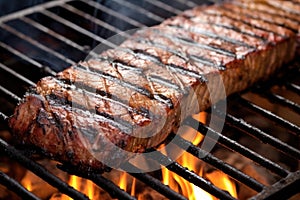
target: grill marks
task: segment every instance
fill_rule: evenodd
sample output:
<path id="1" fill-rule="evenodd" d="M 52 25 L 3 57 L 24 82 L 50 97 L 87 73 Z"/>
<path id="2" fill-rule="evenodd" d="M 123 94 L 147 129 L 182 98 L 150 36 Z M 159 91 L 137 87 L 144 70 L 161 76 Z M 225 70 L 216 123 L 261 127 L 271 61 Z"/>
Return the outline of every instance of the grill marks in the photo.
<path id="1" fill-rule="evenodd" d="M 274 25 L 288 29 L 294 32 L 294 33 L 298 33 L 299 25 L 299 24 L 297 21 L 291 20 L 285 17 L 278 16 L 278 15 L 267 12 L 259 11 L 255 9 L 250 7 L 248 8 L 241 6 L 243 5 L 237 5 L 236 7 L 228 6 L 226 3 L 223 7 L 223 9 L 225 9 L 232 13 L 244 13 L 244 16 L 250 18 L 248 19 L 253 19 L 261 21 L 271 25 Z"/>
<path id="2" fill-rule="evenodd" d="M 240 46 L 245 47 L 249 49 L 255 50 L 256 49 L 255 46 L 240 40 L 237 40 L 233 38 L 224 35 L 213 33 L 215 32 L 209 31 L 208 31 L 199 27 L 188 26 L 184 26 L 180 25 L 182 23 L 177 23 L 179 24 L 167 24 L 167 26 L 176 29 L 182 29 L 182 30 L 198 34 L 200 34 L 213 39 L 217 39 L 225 41 L 237 46 L 237 47 Z"/>
<path id="3" fill-rule="evenodd" d="M 204 44 L 200 44 L 188 38 L 183 38 L 171 35 L 166 33 L 161 33 L 158 29 L 158 33 L 153 35 L 154 38 L 145 38 L 148 37 L 144 35 L 134 40 L 138 43 L 145 44 L 140 47 L 145 49 L 149 48 L 159 49 L 174 56 L 176 56 L 180 59 L 184 60 L 187 63 L 193 63 L 194 65 L 198 65 L 195 63 L 199 63 L 208 67 L 212 67 L 220 70 L 224 70 L 227 68 L 221 64 L 222 62 L 217 63 L 204 55 L 206 54 L 212 54 L 217 57 L 222 57 L 231 60 L 237 56 L 233 52 L 210 45 Z M 158 58 L 159 62 L 165 65 L 167 63 L 162 63 L 162 58 Z M 195 52 L 188 52 L 191 48 L 197 51 Z M 198 55 L 204 54 L 202 57 Z M 158 39 L 161 42 L 157 42 Z M 143 52 L 145 55 L 145 50 Z"/>
<path id="4" fill-rule="evenodd" d="M 298 16 L 293 13 L 285 12 L 284 11 L 273 6 L 272 5 L 272 1 L 271 4 L 267 4 L 260 2 L 256 1 L 255 3 L 250 3 L 249 1 L 245 2 L 241 2 L 233 1 L 234 5 L 235 6 L 239 7 L 253 11 L 261 12 L 262 13 L 277 17 L 295 22 L 299 24 L 300 22 L 300 20 Z"/>
<path id="5" fill-rule="evenodd" d="M 186 60 L 186 61 L 190 61 L 187 54 L 182 52 L 182 50 L 178 52 L 178 48 L 182 45 L 194 46 L 200 49 L 202 49 L 214 52 L 223 55 L 234 58 L 236 58 L 236 55 L 234 51 L 228 50 L 216 45 L 208 43 L 209 44 L 205 44 L 204 37 L 200 44 L 199 42 L 201 41 L 197 41 L 190 37 L 189 38 L 185 32 L 183 36 L 182 36 L 177 32 L 178 33 L 171 34 L 172 30 L 168 28 L 168 32 L 166 29 L 159 30 L 161 29 L 153 29 L 152 32 L 155 37 L 150 39 L 149 36 L 141 35 L 142 36 L 137 38 L 134 40 L 140 43 L 143 43 L 159 48 L 163 49 L 180 57 Z M 171 47 L 170 43 L 166 43 L 165 40 L 171 40 L 172 42 L 177 44 L 178 45 L 174 47 L 174 43 Z M 158 41 L 156 37 L 162 38 L 164 39 Z"/>
<path id="6" fill-rule="evenodd" d="M 259 40 L 264 43 L 270 43 L 270 41 L 274 42 L 279 41 L 284 38 L 285 38 L 292 33 L 288 29 L 283 28 L 276 25 L 264 22 L 261 20 L 251 19 L 246 16 L 242 15 L 241 16 L 234 14 L 235 12 L 230 11 L 231 6 L 229 8 L 225 8 L 221 7 L 215 7 L 219 9 L 208 9 L 204 11 L 199 10 L 194 12 L 196 17 L 190 16 L 190 20 L 197 23 L 205 23 L 214 24 L 212 25 L 232 30 L 239 33 L 252 37 Z M 222 24 L 216 23 L 222 19 Z"/>
<path id="7" fill-rule="evenodd" d="M 247 31 L 246 34 L 250 35 L 250 31 L 247 30 L 252 30 L 252 32 L 256 32 L 259 34 L 253 34 L 254 37 L 261 38 L 262 40 L 266 40 L 268 39 L 267 34 L 273 34 L 280 37 L 284 38 L 287 36 L 276 32 L 277 25 L 274 26 L 274 24 L 268 22 L 266 23 L 262 20 L 258 19 L 254 19 L 250 20 L 246 15 L 241 16 L 233 14 L 236 10 L 231 10 L 233 6 L 227 7 L 223 6 L 218 8 L 220 9 L 216 10 L 208 10 L 204 12 L 202 14 L 215 16 L 225 18 L 229 20 L 234 24 L 241 25 L 243 25 L 239 27 L 242 27 Z M 236 25 L 234 29 L 237 29 L 238 25 L 237 27 Z M 236 12 L 241 11 L 240 9 Z M 269 28 L 264 28 L 267 27 Z"/>
<path id="8" fill-rule="evenodd" d="M 136 104 L 131 104 L 124 94 L 134 94 L 139 96 L 138 101 L 148 99 L 159 102 L 170 109 L 174 109 L 175 94 L 186 92 L 186 76 L 192 79 L 196 79 L 201 82 L 205 82 L 205 73 L 209 72 L 226 70 L 226 63 L 236 59 L 244 59 L 243 55 L 256 50 L 256 46 L 269 42 L 271 35 L 280 39 L 284 38 L 288 35 L 289 31 L 298 32 L 297 27 L 300 21 L 292 21 L 294 13 L 287 15 L 272 13 L 276 8 L 271 6 L 271 13 L 263 9 L 265 14 L 261 14 L 261 10 L 253 7 L 248 7 L 238 2 L 234 8 L 232 5 L 214 6 L 204 11 L 198 10 L 184 14 L 176 20 L 170 20 L 163 23 L 165 28 L 154 28 L 149 31 L 139 32 L 130 40 L 121 45 L 120 49 L 104 52 L 101 56 L 95 57 L 93 61 L 79 64 L 59 74 L 58 79 L 46 80 L 58 85 L 61 91 L 51 92 L 45 96 L 53 105 L 60 104 L 76 109 L 87 111 L 91 114 L 95 114 L 103 117 L 107 120 L 112 121 L 122 127 L 132 128 L 138 120 L 142 118 L 149 121 L 155 114 L 149 110 L 151 105 Z M 269 19 L 272 16 L 282 19 L 278 24 Z M 88 103 L 82 102 L 78 99 L 69 96 L 85 98 Z M 243 13 L 242 17 L 231 13 L 235 12 Z M 172 91 L 170 95 L 165 95 L 163 91 Z M 222 41 L 222 46 L 211 41 Z M 68 98 L 58 92 L 67 93 Z M 149 71 L 159 72 L 157 76 Z M 85 79 L 94 81 L 86 83 Z M 120 113 L 112 113 L 113 109 Z M 67 76 L 74 73 L 75 77 Z M 222 18 L 222 23 L 217 22 Z M 289 24 L 283 24 L 286 20 Z M 146 68 L 147 64 L 152 68 Z M 250 14 L 255 12 L 255 16 Z M 225 34 L 221 36 L 220 32 Z"/>
<path id="9" fill-rule="evenodd" d="M 59 79 L 43 80 L 42 81 L 48 81 L 48 83 L 39 84 L 42 85 L 52 85 L 55 91 L 45 88 L 41 91 L 49 91 L 52 93 L 47 95 L 50 103 L 54 105 L 58 103 L 62 105 L 66 104 L 75 108 L 88 111 L 93 114 L 101 115 L 107 119 L 113 120 L 118 123 L 126 127 L 134 126 L 139 120 L 144 122 L 152 120 L 155 116 L 147 107 L 143 107 L 143 103 L 132 103 L 135 99 L 131 99 L 130 94 L 139 93 L 140 98 L 144 97 L 161 103 L 165 106 L 171 109 L 173 108 L 173 103 L 171 99 L 160 93 L 155 93 L 155 91 L 139 85 L 136 85 L 126 80 L 123 79 L 119 69 L 118 71 L 119 77 L 114 76 L 113 73 L 103 67 L 95 67 L 95 63 L 85 66 L 80 64 L 58 74 Z M 174 86 L 171 82 L 158 76 L 149 76 L 149 81 L 154 81 L 162 85 L 167 86 L 175 91 L 179 87 Z M 129 69 L 127 64 L 121 62 L 119 63 L 114 60 L 113 64 L 108 62 L 108 61 L 100 63 L 114 71 L 113 65 L 118 65 L 127 70 Z M 138 74 L 132 73 L 133 76 Z M 135 108 L 131 106 L 135 104 Z M 131 65 L 130 69 L 134 67 Z M 52 84 L 58 84 L 55 86 Z M 141 120 L 142 117 L 145 120 Z"/>

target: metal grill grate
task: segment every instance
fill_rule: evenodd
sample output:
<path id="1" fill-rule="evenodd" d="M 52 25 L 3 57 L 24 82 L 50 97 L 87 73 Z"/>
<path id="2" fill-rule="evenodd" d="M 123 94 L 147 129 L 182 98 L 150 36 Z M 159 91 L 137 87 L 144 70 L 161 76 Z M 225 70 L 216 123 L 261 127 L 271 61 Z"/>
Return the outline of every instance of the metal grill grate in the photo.
<path id="1" fill-rule="evenodd" d="M 85 58 L 87 52 L 100 42 L 114 48 L 117 45 L 106 40 L 110 36 L 121 32 L 127 29 L 153 25 L 186 9 L 196 6 L 199 2 L 192 0 L 176 0 L 171 6 L 167 0 L 154 0 L 136 1 L 112 0 L 105 4 L 95 1 L 85 1 L 61 0 L 59 1 L 52 1 L 17 12 L 0 18 L 0 73 L 1 125 L 5 126 L 7 117 L 29 87 L 34 86 L 36 81 L 47 75 L 53 75 L 67 67 Z M 271 186 L 267 186 L 241 171 L 221 158 L 194 145 L 182 138 L 177 138 L 173 142 L 182 149 L 187 149 L 188 152 L 211 166 L 224 172 L 235 180 L 260 193 L 252 199 L 273 199 L 278 197 L 287 198 L 299 192 L 297 187 L 300 181 L 300 171 L 298 163 L 300 159 L 299 142 L 300 125 L 297 119 L 293 121 L 288 117 L 278 114 L 250 99 L 248 95 L 256 95 L 267 100 L 278 109 L 289 110 L 294 114 L 292 118 L 299 117 L 299 106 L 300 83 L 296 78 L 299 74 L 299 64 L 295 63 L 288 72 L 276 80 L 265 83 L 263 87 L 257 87 L 246 93 L 231 96 L 229 100 L 232 104 L 231 108 L 238 106 L 256 118 L 268 120 L 275 124 L 279 131 L 288 136 L 289 140 L 285 141 L 270 131 L 266 131 L 235 113 L 224 114 L 220 112 L 220 116 L 226 115 L 226 124 L 224 132 L 220 133 L 201 123 L 192 118 L 186 119 L 185 124 L 202 133 L 210 132 L 209 137 L 218 136 L 218 145 L 251 160 L 279 177 Z M 88 199 L 85 195 L 77 191 L 18 150 L 0 139 L 0 146 L 1 152 L 10 158 L 15 160 L 53 186 L 74 199 Z M 195 173 L 186 169 L 175 161 L 169 166 L 170 158 L 162 154 L 154 159 L 167 168 L 220 199 L 235 199 L 230 195 Z M 288 157 L 287 161 L 297 163 L 289 169 L 284 165 L 276 162 L 247 145 L 239 142 L 236 138 L 232 139 L 227 130 L 234 130 L 239 135 L 247 135 L 258 143 L 265 143 L 271 151 L 279 152 L 282 157 Z M 91 180 L 110 194 L 112 198 L 127 199 L 135 199 L 111 181 L 98 174 L 73 171 L 66 166 L 58 166 L 63 170 Z M 132 176 L 145 183 L 166 197 L 172 199 L 186 199 L 163 184 L 157 179 L 148 174 L 138 173 L 131 173 Z M 1 172 L 0 177 L 0 184 L 4 185 L 25 199 L 38 199 L 19 183 Z M 273 90 L 278 87 L 293 94 L 294 98 L 290 99 Z"/>

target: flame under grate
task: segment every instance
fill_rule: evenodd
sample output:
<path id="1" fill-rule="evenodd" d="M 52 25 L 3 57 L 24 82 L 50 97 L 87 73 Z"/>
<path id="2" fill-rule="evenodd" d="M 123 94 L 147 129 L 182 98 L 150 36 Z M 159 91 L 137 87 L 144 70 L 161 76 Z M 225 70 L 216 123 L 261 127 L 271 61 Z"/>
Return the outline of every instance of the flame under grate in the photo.
<path id="1" fill-rule="evenodd" d="M 0 110 L 1 118 L 1 126 L 5 126 L 7 116 L 11 114 L 14 107 L 29 87 L 34 86 L 36 81 L 47 75 L 53 75 L 67 67 L 85 58 L 90 49 L 92 49 L 100 42 L 110 47 L 115 47 L 115 44 L 105 39 L 128 29 L 154 25 L 179 12 L 197 5 L 197 1 L 176 0 L 171 6 L 166 0 L 162 1 L 155 0 L 135 1 L 116 0 L 100 2 L 94 1 L 81 1 L 64 0 L 60 1 L 52 1 L 1 17 L 0 22 L 0 95 L 2 105 Z M 279 178 L 268 186 L 258 181 L 213 153 L 209 153 L 181 137 L 172 141 L 180 148 L 187 149 L 188 153 L 227 174 L 233 179 L 259 193 L 251 198 L 256 199 L 273 199 L 277 197 L 287 198 L 299 192 L 297 187 L 300 181 L 300 175 L 299 162 L 300 158 L 299 143 L 300 123 L 296 120 L 300 113 L 299 99 L 300 89 L 300 84 L 297 78 L 299 74 L 299 64 L 295 63 L 286 74 L 274 81 L 270 81 L 262 87 L 257 87 L 246 93 L 230 97 L 231 107 L 239 107 L 250 113 L 249 115 L 274 123 L 278 130 L 265 131 L 263 125 L 256 124 L 254 119 L 245 119 L 245 116 L 230 110 L 226 114 L 219 112 L 220 116 L 226 115 L 226 128 L 221 134 L 191 117 L 185 120 L 186 125 L 202 133 L 210 132 L 211 140 L 217 135 L 220 148 L 228 149 L 258 164 Z M 0 139 L 0 148 L 3 154 L 16 161 L 68 196 L 75 199 L 88 199 L 85 195 L 73 188 L 30 158 L 29 156 Z M 194 172 L 187 169 L 176 161 L 169 165 L 170 158 L 162 154 L 155 159 L 158 163 L 192 183 L 220 199 L 236 199 L 229 194 Z M 66 166 L 59 166 L 61 170 L 89 179 L 109 193 L 112 198 L 127 199 L 136 199 L 113 182 L 100 174 L 78 172 Z M 252 148 L 232 137 L 226 129 L 247 135 L 258 143 L 263 143 L 284 158 L 280 162 L 295 163 L 289 168 L 274 160 L 267 155 Z M 161 183 L 161 181 L 148 174 L 140 173 L 131 173 L 130 175 L 143 182 L 169 199 L 187 199 L 185 197 Z M 27 190 L 18 182 L 0 171 L 0 183 L 25 199 L 38 199 L 35 195 Z M 261 99 L 269 101 L 267 108 L 255 99 Z M 288 141 L 278 135 L 272 132 L 280 132 L 288 137 Z M 135 167 L 130 162 L 122 167 Z M 285 98 L 286 91 L 293 94 L 290 100 L 290 95 Z M 292 117 L 283 114 L 287 109 Z"/>

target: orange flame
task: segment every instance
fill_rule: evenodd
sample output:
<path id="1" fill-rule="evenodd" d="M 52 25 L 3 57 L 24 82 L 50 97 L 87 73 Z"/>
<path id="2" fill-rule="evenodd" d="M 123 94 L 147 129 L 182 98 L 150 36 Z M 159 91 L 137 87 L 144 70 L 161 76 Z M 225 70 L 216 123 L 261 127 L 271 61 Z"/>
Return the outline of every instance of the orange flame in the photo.
<path id="1" fill-rule="evenodd" d="M 21 183 L 28 191 L 32 192 L 32 183 L 30 179 L 28 178 L 24 178 Z"/>
<path id="2" fill-rule="evenodd" d="M 212 173 L 206 174 L 206 177 L 215 185 L 221 189 L 229 192 L 233 197 L 237 198 L 237 195 L 235 183 L 228 177 L 229 176 L 223 173 L 224 172 L 219 171 L 215 170 L 217 171 L 213 171 Z"/>
<path id="3" fill-rule="evenodd" d="M 136 180 L 134 177 L 132 184 L 131 192 L 131 196 L 135 196 L 135 192 L 136 188 L 135 190 L 136 186 Z"/>
<path id="4" fill-rule="evenodd" d="M 184 179 L 180 176 L 170 171 L 165 168 L 162 169 L 163 180 L 162 182 L 167 185 L 175 191 L 179 192 L 190 200 L 215 200 L 216 198 L 212 196 L 208 193 L 200 188 L 192 184 Z M 184 152 L 181 157 L 177 161 L 177 162 L 192 171 L 193 171 L 203 177 L 203 167 L 197 158 L 190 154 L 186 152 Z M 232 183 L 228 176 L 222 173 L 222 177 L 218 182 L 214 181 L 213 183 L 220 188 L 229 191 L 232 196 L 236 197 L 236 192 L 234 183 Z M 202 112 L 192 117 L 205 124 L 207 114 L 208 113 Z M 202 134 L 198 133 L 197 134 L 193 141 L 193 144 L 196 145 L 200 144 L 204 137 Z M 186 134 L 182 135 L 190 135 L 191 131 L 196 131 L 193 129 L 188 127 Z M 215 179 L 219 179 L 215 176 L 209 178 Z"/>
<path id="5" fill-rule="evenodd" d="M 69 179 L 69 180 L 68 184 L 74 188 L 75 189 L 83 193 L 89 197 L 89 199 L 95 199 L 94 193 L 95 191 L 95 187 L 96 187 L 92 181 L 84 179 L 74 175 L 71 175 Z M 67 196 L 68 195 L 62 195 L 61 198 L 61 200 L 72 200 L 72 198 Z"/>
<path id="6" fill-rule="evenodd" d="M 237 198 L 237 194 L 235 184 L 227 175 L 220 171 L 215 171 L 211 173 L 207 174 L 203 174 L 203 168 L 200 161 L 192 155 L 186 152 L 184 152 L 181 157 L 177 161 L 178 163 L 201 176 L 204 176 L 208 179 L 215 185 L 221 189 L 229 192 L 233 197 Z M 162 168 L 162 174 L 163 178 L 162 182 L 170 187 L 170 188 L 186 197 L 190 200 L 216 200 L 216 198 L 200 188 L 187 181 L 177 174 L 170 171 L 166 168 Z M 73 175 L 70 176 L 68 184 L 73 187 L 77 190 L 87 195 L 91 199 L 98 199 L 101 197 L 99 195 L 95 195 L 95 190 L 97 186 L 92 182 L 88 180 Z M 142 199 L 140 195 L 136 193 L 136 180 L 137 179 L 133 178 L 131 188 L 132 189 L 128 188 L 128 184 L 131 183 L 131 178 L 126 172 L 122 172 L 120 179 L 118 184 L 120 188 L 134 196 L 139 200 Z M 207 115 L 204 111 L 192 117 L 201 122 L 205 124 Z M 192 143 L 196 145 L 200 144 L 204 137 L 201 133 L 197 133 Z M 27 190 L 32 191 L 32 183 L 30 179 L 26 179 L 21 182 Z M 186 134 L 183 134 L 183 136 L 189 137 L 191 132 L 196 130 L 191 128 L 187 128 Z M 61 200 L 70 200 L 73 199 L 65 195 L 61 195 Z"/>
<path id="7" fill-rule="evenodd" d="M 119 185 L 119 187 L 125 191 L 127 191 L 127 173 L 123 172 L 120 178 Z"/>

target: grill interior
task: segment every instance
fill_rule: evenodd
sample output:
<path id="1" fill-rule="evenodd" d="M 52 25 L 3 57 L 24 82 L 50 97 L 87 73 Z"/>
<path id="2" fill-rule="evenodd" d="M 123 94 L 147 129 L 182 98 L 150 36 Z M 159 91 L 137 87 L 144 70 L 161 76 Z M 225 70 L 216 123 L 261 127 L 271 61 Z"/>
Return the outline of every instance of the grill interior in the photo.
<path id="1" fill-rule="evenodd" d="M 123 31 L 157 24 L 167 18 L 200 4 L 195 0 L 176 0 L 171 3 L 166 0 L 131 0 L 91 1 L 59 0 L 41 4 L 4 16 L 0 17 L 0 96 L 1 130 L 7 130 L 7 116 L 11 115 L 15 106 L 29 87 L 33 86 L 41 78 L 48 75 L 52 75 L 85 58 L 88 52 L 101 42 L 110 47 L 117 45 L 105 39 Z M 220 170 L 227 174 L 239 184 L 258 192 L 250 199 L 283 199 L 291 197 L 299 192 L 298 186 L 300 182 L 300 159 L 299 142 L 300 124 L 299 120 L 300 110 L 300 98 L 299 61 L 295 61 L 285 68 L 284 72 L 280 72 L 269 81 L 260 84 L 242 93 L 230 96 L 228 100 L 228 113 L 218 113 L 221 117 L 225 115 L 226 121 L 224 129 L 221 133 L 216 131 L 205 124 L 200 123 L 191 117 L 185 120 L 185 125 L 205 134 L 213 140 L 218 136 L 218 143 L 212 152 L 207 152 L 203 149 L 182 138 L 176 138 L 173 142 L 182 149 L 186 149 L 189 153 L 202 160 L 209 166 Z M 0 139 L 1 156 L 16 161 L 54 187 L 58 188 L 61 192 L 75 199 L 88 199 L 85 195 L 71 187 L 54 174 L 46 170 L 44 166 L 37 163 L 34 158 L 35 153 L 15 148 L 12 141 Z M 160 164 L 213 195 L 220 199 L 235 199 L 231 195 L 217 187 L 207 180 L 182 166 L 175 161 L 168 165 L 171 159 L 161 153 L 155 160 Z M 80 172 L 71 167 L 58 165 L 59 169 L 82 177 L 90 180 L 109 193 L 112 198 L 127 199 L 136 199 L 103 175 L 92 173 Z M 245 173 L 223 155 L 223 151 L 249 160 L 266 170 L 266 177 L 276 177 L 267 185 Z M 169 199 L 186 199 L 185 197 L 166 186 L 154 174 L 136 173 L 129 174 L 143 182 Z M 24 199 L 38 199 L 34 194 L 28 191 L 16 180 L 0 170 L 0 183 Z M 130 163 L 126 163 L 123 167 L 135 167 Z M 209 2 L 200 1 L 204 3 L 213 3 Z"/>

